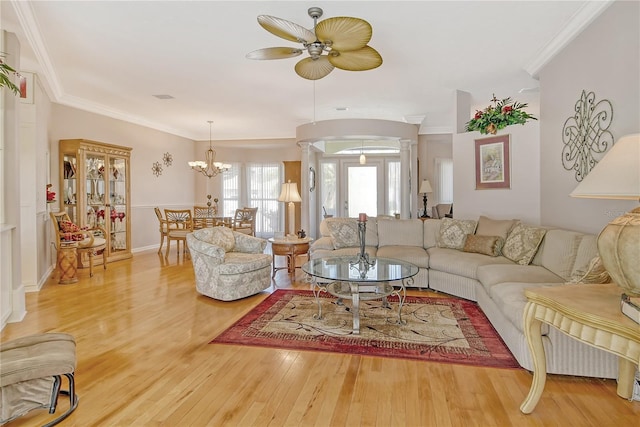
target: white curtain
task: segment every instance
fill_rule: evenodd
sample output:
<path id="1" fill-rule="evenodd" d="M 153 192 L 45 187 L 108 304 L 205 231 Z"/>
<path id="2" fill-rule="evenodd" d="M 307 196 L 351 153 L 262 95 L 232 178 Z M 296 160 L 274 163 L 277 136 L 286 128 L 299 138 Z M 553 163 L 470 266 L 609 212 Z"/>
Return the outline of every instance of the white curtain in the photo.
<path id="1" fill-rule="evenodd" d="M 435 172 L 434 177 L 436 181 L 435 185 L 436 193 L 435 195 L 436 203 L 453 203 L 453 160 L 450 158 L 435 158 Z"/>

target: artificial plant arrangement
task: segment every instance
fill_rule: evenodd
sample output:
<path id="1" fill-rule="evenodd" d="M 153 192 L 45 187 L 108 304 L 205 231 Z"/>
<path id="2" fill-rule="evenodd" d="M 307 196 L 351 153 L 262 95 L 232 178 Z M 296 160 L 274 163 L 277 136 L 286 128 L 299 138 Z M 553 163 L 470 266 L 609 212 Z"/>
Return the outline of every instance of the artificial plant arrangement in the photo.
<path id="1" fill-rule="evenodd" d="M 6 55 L 2 52 L 0 52 L 0 88 L 7 87 L 11 90 L 17 95 L 19 92 L 18 86 L 13 83 L 10 78 L 10 74 L 18 75 L 15 69 L 14 69 L 5 62 L 4 59 Z"/>
<path id="2" fill-rule="evenodd" d="M 466 125 L 466 131 L 478 131 L 483 134 L 496 134 L 497 131 L 510 125 L 519 124 L 524 124 L 529 120 L 537 120 L 537 118 L 523 110 L 529 104 L 512 101 L 510 97 L 500 100 L 493 95 L 492 101 L 495 105 L 490 105 L 483 110 L 477 110 L 474 116 Z"/>

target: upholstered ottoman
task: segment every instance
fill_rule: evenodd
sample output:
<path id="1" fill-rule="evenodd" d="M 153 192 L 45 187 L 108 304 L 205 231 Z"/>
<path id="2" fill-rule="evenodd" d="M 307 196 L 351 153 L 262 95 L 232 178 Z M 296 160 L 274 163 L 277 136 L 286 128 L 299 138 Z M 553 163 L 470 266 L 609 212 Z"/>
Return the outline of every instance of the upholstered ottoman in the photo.
<path id="1" fill-rule="evenodd" d="M 55 413 L 59 393 L 69 395 L 70 401 L 70 408 L 64 413 L 45 426 L 52 426 L 63 420 L 77 407 L 78 399 L 75 393 L 74 373 L 76 366 L 76 345 L 73 336 L 63 333 L 44 333 L 20 338 L 0 344 L 0 425 L 21 416 L 34 409 L 43 408 L 48 409 L 50 414 Z M 69 390 L 61 390 L 61 379 L 63 375 L 67 377 L 69 384 Z"/>

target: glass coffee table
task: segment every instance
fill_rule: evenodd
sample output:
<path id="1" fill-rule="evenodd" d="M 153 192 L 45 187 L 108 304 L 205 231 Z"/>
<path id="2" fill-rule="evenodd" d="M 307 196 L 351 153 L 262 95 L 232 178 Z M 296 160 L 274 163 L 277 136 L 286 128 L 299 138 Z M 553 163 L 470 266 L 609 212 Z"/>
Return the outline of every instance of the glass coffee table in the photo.
<path id="1" fill-rule="evenodd" d="M 358 335 L 360 331 L 359 304 L 361 300 L 368 300 L 381 299 L 383 306 L 389 306 L 387 297 L 391 295 L 397 295 L 399 300 L 397 324 L 403 323 L 401 312 L 406 295 L 406 287 L 413 285 L 413 278 L 418 272 L 418 267 L 409 263 L 393 259 L 371 257 L 368 263 L 357 262 L 358 256 L 344 257 L 320 258 L 309 261 L 302 266 L 302 270 L 311 277 L 312 288 L 318 307 L 317 319 L 322 319 L 322 306 L 319 298 L 320 292 L 327 292 L 338 298 L 338 304 L 344 299 L 352 299 L 353 333 Z"/>

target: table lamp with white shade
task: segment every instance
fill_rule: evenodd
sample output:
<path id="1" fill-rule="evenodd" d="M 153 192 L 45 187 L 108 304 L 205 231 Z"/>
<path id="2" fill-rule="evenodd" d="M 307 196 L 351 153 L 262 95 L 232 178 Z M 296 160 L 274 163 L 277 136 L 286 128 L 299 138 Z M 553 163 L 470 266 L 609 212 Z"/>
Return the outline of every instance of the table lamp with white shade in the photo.
<path id="1" fill-rule="evenodd" d="M 621 137 L 582 181 L 570 195 L 573 197 L 633 200 L 640 201 L 640 133 Z M 598 237 L 598 250 L 604 267 L 614 282 L 624 289 L 625 293 L 634 296 L 640 296 L 640 206 L 611 221 L 600 233 Z"/>
<path id="2" fill-rule="evenodd" d="M 429 216 L 427 210 L 427 193 L 432 193 L 433 191 L 429 181 L 425 179 L 426 180 L 423 180 L 420 186 L 419 193 L 423 193 L 423 197 L 424 211 L 422 217 L 423 218 L 429 218 Z"/>
<path id="3" fill-rule="evenodd" d="M 289 228 L 287 237 L 296 237 L 295 228 L 295 207 L 294 202 L 302 202 L 301 197 L 298 191 L 296 183 L 293 183 L 289 180 L 287 183 L 283 183 L 281 193 L 278 199 L 279 201 L 288 203 L 288 216 Z"/>

